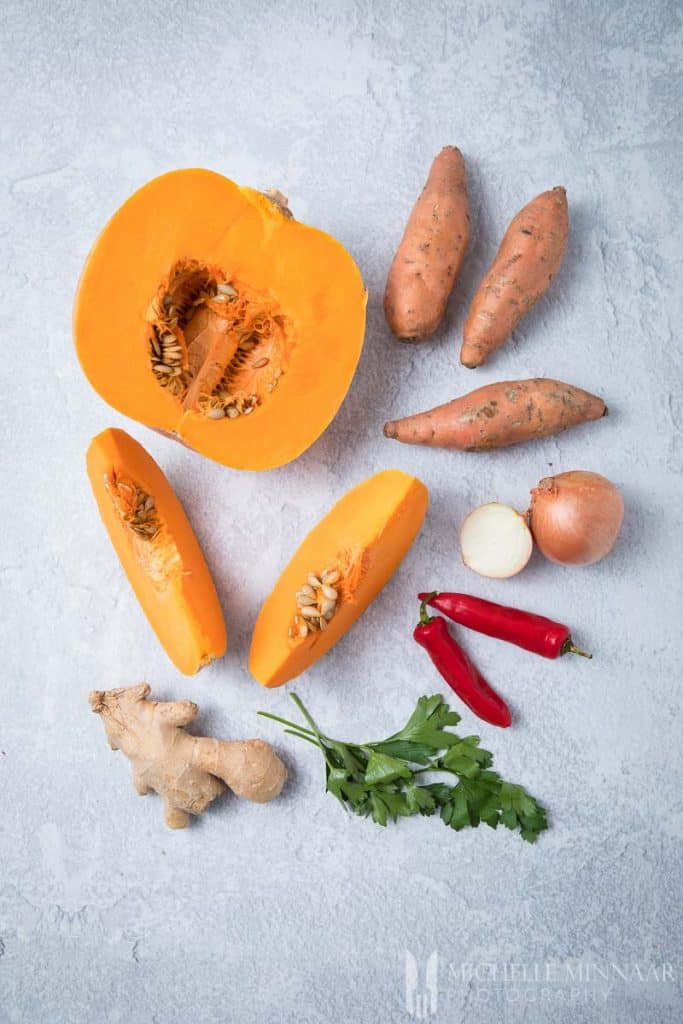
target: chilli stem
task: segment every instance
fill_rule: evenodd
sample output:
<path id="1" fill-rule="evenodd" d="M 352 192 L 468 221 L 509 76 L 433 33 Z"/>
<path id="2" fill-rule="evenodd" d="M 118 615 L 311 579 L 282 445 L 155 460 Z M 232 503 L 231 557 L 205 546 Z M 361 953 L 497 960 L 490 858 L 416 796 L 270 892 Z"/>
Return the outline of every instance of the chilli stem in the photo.
<path id="1" fill-rule="evenodd" d="M 569 637 L 563 645 L 561 652 L 562 655 L 569 653 L 575 654 L 588 659 L 592 659 L 593 655 L 574 644 L 575 643 Z"/>
<path id="2" fill-rule="evenodd" d="M 429 625 L 433 620 L 433 616 L 428 615 L 427 608 L 428 602 L 438 595 L 438 591 L 433 591 L 426 595 L 420 606 L 420 625 Z"/>

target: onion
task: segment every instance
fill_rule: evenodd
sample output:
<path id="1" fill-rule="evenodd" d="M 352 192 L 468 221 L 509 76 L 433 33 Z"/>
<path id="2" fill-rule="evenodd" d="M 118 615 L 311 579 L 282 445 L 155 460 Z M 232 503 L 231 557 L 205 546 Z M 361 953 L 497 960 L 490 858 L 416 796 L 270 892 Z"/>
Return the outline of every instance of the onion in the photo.
<path id="1" fill-rule="evenodd" d="M 493 578 L 508 578 L 520 572 L 528 563 L 533 547 L 533 540 L 525 517 L 509 506 L 499 503 L 488 503 L 476 509 L 467 516 L 461 528 L 460 541 L 463 562 L 480 575 Z"/>
<path id="2" fill-rule="evenodd" d="M 624 515 L 623 501 L 617 487 L 600 474 L 577 470 L 542 479 L 531 492 L 530 524 L 534 539 L 541 552 L 550 560 L 561 564 L 586 565 L 596 562 L 609 554 L 617 539 Z"/>

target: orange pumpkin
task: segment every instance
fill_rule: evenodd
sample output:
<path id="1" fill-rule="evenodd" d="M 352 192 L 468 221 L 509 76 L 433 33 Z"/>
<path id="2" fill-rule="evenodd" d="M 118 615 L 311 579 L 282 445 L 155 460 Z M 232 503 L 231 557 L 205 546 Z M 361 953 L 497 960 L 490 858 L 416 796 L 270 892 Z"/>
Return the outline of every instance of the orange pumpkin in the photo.
<path id="1" fill-rule="evenodd" d="M 159 466 L 139 443 L 122 430 L 107 429 L 92 440 L 87 453 L 87 470 L 103 522 L 133 589 L 152 627 L 171 660 L 182 673 L 189 675 L 225 653 L 227 642 L 225 622 L 213 581 L 196 537 L 177 497 Z"/>
<path id="2" fill-rule="evenodd" d="M 307 536 L 283 572 L 261 610 L 253 632 L 249 661 L 250 671 L 257 681 L 268 687 L 280 686 L 306 670 L 328 651 L 354 624 L 390 578 L 409 549 L 419 530 L 427 509 L 429 492 L 420 481 L 399 470 L 386 470 L 368 479 L 347 493 Z"/>
<path id="3" fill-rule="evenodd" d="M 329 425 L 349 389 L 361 351 L 364 336 L 366 295 L 360 274 L 350 254 L 332 237 L 294 220 L 279 192 L 267 195 L 239 185 L 209 170 L 177 170 L 152 180 L 128 199 L 104 228 L 86 262 L 75 303 L 74 332 L 79 361 L 91 383 L 106 401 L 128 416 L 175 437 L 218 462 L 237 468 L 260 470 L 286 464 L 307 449 Z"/>

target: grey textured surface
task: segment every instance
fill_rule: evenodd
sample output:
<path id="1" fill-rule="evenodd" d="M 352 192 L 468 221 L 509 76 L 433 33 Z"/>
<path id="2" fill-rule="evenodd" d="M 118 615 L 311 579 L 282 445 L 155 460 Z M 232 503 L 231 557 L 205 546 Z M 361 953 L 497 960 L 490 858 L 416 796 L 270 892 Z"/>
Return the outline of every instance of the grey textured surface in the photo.
<path id="1" fill-rule="evenodd" d="M 675 2 L 366 3 L 8 2 L 3 7 L 1 87 L 3 318 L 1 637 L 4 660 L 0 745 L 0 1022 L 301 1022 L 405 1020 L 404 955 L 440 953 L 437 1021 L 665 1023 L 681 1020 L 681 875 L 680 510 L 683 469 L 681 363 L 681 19 Z M 282 188 L 298 216 L 335 234 L 357 258 L 370 291 L 367 342 L 353 386 L 332 428 L 296 463 L 265 475 L 238 475 L 113 414 L 92 391 L 77 366 L 70 337 L 71 304 L 81 266 L 96 232 L 130 192 L 156 173 L 188 164 L 212 167 L 241 182 Z M 257 709 L 290 710 L 287 691 L 262 692 L 245 669 L 250 630 L 259 604 L 301 536 L 345 489 L 373 471 L 395 465 L 420 475 L 432 492 L 425 529 L 399 572 L 350 636 L 295 686 L 331 732 L 361 737 L 395 727 L 421 693 L 440 690 L 440 682 L 410 638 L 418 587 L 457 587 L 550 613 L 571 623 L 596 660 L 552 664 L 483 638 L 467 637 L 467 647 L 515 706 L 517 725 L 506 733 L 476 724 L 503 773 L 527 785 L 550 809 L 553 828 L 534 849 L 504 830 L 452 834 L 433 820 L 410 821 L 385 831 L 344 814 L 324 793 L 317 755 L 254 717 Z M 189 682 L 175 674 L 149 632 L 99 522 L 84 472 L 84 449 L 93 434 L 111 423 L 129 428 L 162 463 L 186 504 L 217 577 L 232 636 L 227 658 Z M 191 696 L 201 704 L 200 728 L 230 737 L 260 733 L 276 743 L 293 770 L 286 796 L 266 809 L 226 798 L 183 834 L 166 831 L 158 798 L 135 796 L 127 762 L 107 749 L 101 724 L 87 710 L 87 691 L 145 678 L 161 697 Z M 628 508 L 621 541 L 608 561 L 587 570 L 564 570 L 535 558 L 525 574 L 505 583 L 482 582 L 458 565 L 457 526 L 471 506 L 495 498 L 525 507 L 529 487 L 551 470 L 600 470 L 622 486 Z M 382 318 L 381 295 L 388 263 L 433 154 L 446 142 L 463 148 L 472 184 L 473 243 L 444 330 L 420 349 L 393 344 Z M 402 447 L 381 437 L 383 419 L 427 407 L 490 380 L 553 375 L 605 395 L 609 419 L 547 442 L 481 457 Z M 459 367 L 456 356 L 466 306 L 510 216 L 532 195 L 560 182 L 568 188 L 572 231 L 564 268 L 552 291 L 494 360 L 475 374 Z"/>

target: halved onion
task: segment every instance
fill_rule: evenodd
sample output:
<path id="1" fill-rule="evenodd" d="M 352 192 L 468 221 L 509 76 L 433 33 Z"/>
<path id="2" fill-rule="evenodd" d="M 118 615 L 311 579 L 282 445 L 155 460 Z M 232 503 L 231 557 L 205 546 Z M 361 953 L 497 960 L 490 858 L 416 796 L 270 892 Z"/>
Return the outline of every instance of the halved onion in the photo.
<path id="1" fill-rule="evenodd" d="M 528 563 L 533 547 L 533 540 L 525 517 L 509 506 L 494 502 L 479 507 L 468 515 L 461 528 L 460 541 L 463 562 L 480 575 L 492 578 L 508 578 L 520 572 Z"/>

